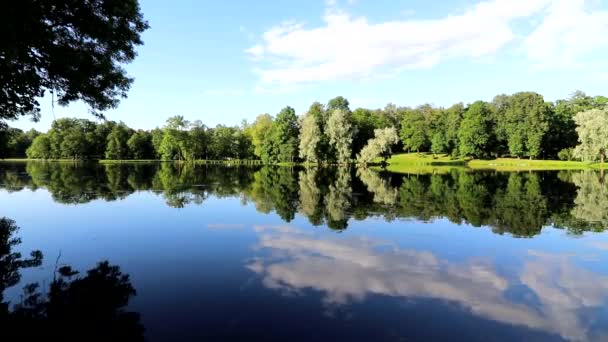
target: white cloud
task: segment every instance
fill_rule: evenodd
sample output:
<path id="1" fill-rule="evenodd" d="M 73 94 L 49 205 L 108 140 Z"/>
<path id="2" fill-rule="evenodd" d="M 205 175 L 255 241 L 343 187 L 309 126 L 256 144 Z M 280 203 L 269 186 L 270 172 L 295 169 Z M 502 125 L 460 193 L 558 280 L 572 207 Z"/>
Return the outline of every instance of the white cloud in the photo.
<path id="1" fill-rule="evenodd" d="M 568 67 L 579 66 L 584 62 L 582 58 L 608 46 L 608 11 L 594 8 L 593 3 L 585 0 L 555 0 L 550 6 L 548 12 L 541 24 L 526 38 L 524 46 L 527 56 L 539 66 L 546 67 Z"/>
<path id="2" fill-rule="evenodd" d="M 336 8 L 336 1 L 328 1 L 324 19 L 324 25 L 316 28 L 305 28 L 301 23 L 287 22 L 273 28 L 264 33 L 261 42 L 248 49 L 248 53 L 263 64 L 256 71 L 262 84 L 296 84 L 327 80 L 369 78 L 378 73 L 393 73 L 408 69 L 429 68 L 447 59 L 464 57 L 477 58 L 495 54 L 501 48 L 513 40 L 515 36 L 511 28 L 512 20 L 529 17 L 542 11 L 554 0 L 492 0 L 479 3 L 463 12 L 435 20 L 424 20 L 406 19 L 372 24 L 364 17 L 352 17 Z"/>

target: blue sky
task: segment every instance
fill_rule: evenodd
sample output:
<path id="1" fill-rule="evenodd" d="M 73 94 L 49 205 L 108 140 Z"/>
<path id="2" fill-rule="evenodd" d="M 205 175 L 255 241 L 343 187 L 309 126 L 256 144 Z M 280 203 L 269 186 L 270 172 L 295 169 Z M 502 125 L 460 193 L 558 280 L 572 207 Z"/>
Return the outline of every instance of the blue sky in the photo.
<path id="1" fill-rule="evenodd" d="M 140 0 L 143 13 L 152 27 L 142 35 L 145 45 L 139 48 L 139 57 L 126 68 L 135 79 L 128 98 L 123 100 L 119 108 L 105 113 L 108 119 L 125 122 L 131 127 L 149 129 L 163 125 L 168 116 L 182 115 L 191 120 L 200 119 L 210 127 L 220 123 L 235 125 L 246 119 L 251 122 L 260 113 L 276 114 L 283 106 L 290 105 L 301 115 L 313 101 L 325 102 L 338 95 L 348 98 L 352 107 L 382 108 L 389 102 L 405 106 L 414 106 L 425 103 L 447 106 L 460 101 L 491 100 L 494 95 L 525 90 L 538 91 L 549 101 L 565 97 L 578 88 L 591 95 L 608 94 L 608 0 L 476 0 L 432 1 L 360 0 L 224 1 L 193 0 L 169 2 L 157 0 Z M 47 130 L 53 118 L 50 97 L 41 99 L 42 119 L 36 124 L 25 118 L 8 124 L 21 128 Z M 83 103 L 75 103 L 67 107 L 55 107 L 55 117 L 80 117 L 92 119 Z"/>

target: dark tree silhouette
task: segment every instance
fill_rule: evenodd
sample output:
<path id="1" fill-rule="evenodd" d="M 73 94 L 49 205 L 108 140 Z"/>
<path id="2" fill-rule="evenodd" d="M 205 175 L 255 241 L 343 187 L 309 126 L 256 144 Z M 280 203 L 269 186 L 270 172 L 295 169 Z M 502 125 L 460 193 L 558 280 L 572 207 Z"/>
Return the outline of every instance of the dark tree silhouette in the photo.
<path id="1" fill-rule="evenodd" d="M 65 105 L 76 100 L 83 100 L 95 114 L 118 105 L 120 96 L 124 98 L 133 80 L 120 65 L 131 62 L 136 56 L 135 46 L 142 44 L 140 34 L 149 27 L 142 14 L 137 0 L 21 0 L 4 2 L 0 8 L 0 31 L 2 35 L 0 46 L 0 83 L 2 87 L 0 94 L 0 119 L 15 119 L 23 115 L 32 115 L 36 119 L 39 115 L 39 104 L 36 98 L 44 95 L 46 91 L 54 92 L 60 105 Z"/>
<path id="2" fill-rule="evenodd" d="M 11 308 L 9 303 L 4 301 L 3 294 L 6 289 L 20 283 L 20 269 L 42 265 L 42 255 L 41 251 L 33 251 L 29 259 L 22 258 L 20 253 L 13 252 L 13 248 L 22 241 L 14 236 L 18 228 L 11 219 L 0 218 L 0 324 L 3 328 L 0 339 L 32 341 L 31 340 L 81 341 L 144 341 L 144 329 L 140 322 L 139 314 L 126 309 L 129 301 L 136 293 L 127 274 L 123 274 L 118 266 L 111 265 L 106 261 L 101 262 L 83 277 L 78 277 L 78 273 L 69 266 L 62 266 L 57 271 L 47 293 L 40 292 L 38 283 L 29 284 L 24 287 L 23 299 Z"/>

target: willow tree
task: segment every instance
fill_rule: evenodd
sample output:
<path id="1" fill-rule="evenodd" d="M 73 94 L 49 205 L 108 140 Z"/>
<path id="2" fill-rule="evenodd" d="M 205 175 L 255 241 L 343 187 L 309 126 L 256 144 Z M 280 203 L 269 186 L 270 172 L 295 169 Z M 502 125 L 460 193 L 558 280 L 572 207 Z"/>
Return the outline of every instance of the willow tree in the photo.
<path id="1" fill-rule="evenodd" d="M 374 138 L 369 140 L 367 145 L 362 149 L 357 158 L 358 163 L 367 164 L 379 157 L 382 157 L 384 163 L 392 154 L 392 146 L 396 144 L 399 140 L 396 129 L 393 127 L 380 129 L 374 129 Z"/>
<path id="2" fill-rule="evenodd" d="M 349 163 L 352 151 L 351 147 L 352 145 L 354 129 L 350 119 L 349 112 L 339 108 L 331 113 L 327 123 L 327 134 L 329 137 L 329 142 L 336 152 L 336 159 L 338 163 L 343 164 Z"/>
<path id="3" fill-rule="evenodd" d="M 576 131 L 578 135 L 579 144 L 574 151 L 575 155 L 584 160 L 589 161 L 595 161 L 599 159 L 603 164 L 608 146 L 608 110 L 604 109 L 594 109 L 581 112 L 575 115 L 574 120 L 577 126 Z"/>
<path id="4" fill-rule="evenodd" d="M 319 160 L 318 147 L 321 140 L 321 130 L 315 116 L 307 114 L 302 121 L 301 126 L 300 134 L 299 153 L 300 158 L 308 162 L 314 162 Z"/>

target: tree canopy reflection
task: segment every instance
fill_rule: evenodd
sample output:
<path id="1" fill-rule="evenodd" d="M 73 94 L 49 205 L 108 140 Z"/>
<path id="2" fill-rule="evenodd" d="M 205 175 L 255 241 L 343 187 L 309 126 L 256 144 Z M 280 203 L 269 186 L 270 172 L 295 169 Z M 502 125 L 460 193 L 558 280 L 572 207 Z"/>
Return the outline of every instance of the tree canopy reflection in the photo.
<path id="1" fill-rule="evenodd" d="M 15 222 L 6 218 L 0 218 L 0 324 L 3 328 L 2 337 L 17 340 L 61 340 L 74 341 L 78 340 L 97 341 L 119 340 L 124 341 L 144 341 L 144 329 L 140 322 L 140 314 L 126 310 L 128 302 L 136 293 L 127 274 L 122 273 L 119 267 L 103 261 L 87 272 L 85 276 L 79 276 L 79 272 L 66 265 L 57 268 L 48 289 L 41 289 L 38 283 L 24 285 L 21 302 L 11 303 L 5 301 L 4 294 L 7 289 L 20 283 L 22 269 L 40 266 L 44 257 L 40 251 L 32 251 L 30 258 L 23 258 L 21 254 L 13 250 L 22 242 L 16 235 L 18 229 Z"/>
<path id="2" fill-rule="evenodd" d="M 397 219 L 413 219 L 428 221 L 443 218 L 458 224 L 468 224 L 475 227 L 487 226 L 497 233 L 507 233 L 524 237 L 537 235 L 545 225 L 553 225 L 577 233 L 589 230 L 604 230 L 608 225 L 608 184 L 599 172 L 583 171 L 500 173 L 496 172 L 473 172 L 455 169 L 443 174 L 393 174 L 365 169 L 226 165 L 210 165 L 186 163 L 97 164 L 77 163 L 47 163 L 31 162 L 24 164 L 0 163 L 0 187 L 8 191 L 47 189 L 57 203 L 77 204 L 99 199 L 109 201 L 120 200 L 137 191 L 152 191 L 163 197 L 167 205 L 178 209 L 191 204 L 202 205 L 208 197 L 239 197 L 244 204 L 251 202 L 260 213 L 274 212 L 288 223 L 299 213 L 316 226 L 325 226 L 337 230 L 346 229 L 352 220 L 362 220 L 372 217 L 379 217 L 389 221 Z"/>

